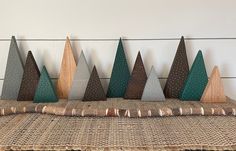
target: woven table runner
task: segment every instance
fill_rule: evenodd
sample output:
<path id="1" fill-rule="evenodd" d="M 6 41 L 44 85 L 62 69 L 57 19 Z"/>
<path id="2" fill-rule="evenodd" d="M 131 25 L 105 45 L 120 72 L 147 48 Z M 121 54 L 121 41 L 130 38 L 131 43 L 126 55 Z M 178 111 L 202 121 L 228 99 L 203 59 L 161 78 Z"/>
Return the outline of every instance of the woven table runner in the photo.
<path id="1" fill-rule="evenodd" d="M 141 151 L 148 150 L 182 150 L 186 149 L 213 150 L 236 150 L 236 133 L 235 128 L 236 122 L 236 118 L 232 116 L 185 116 L 167 117 L 163 118 L 159 117 L 155 118 L 140 118 L 94 117 L 81 117 L 59 116 L 47 114 L 31 113 L 24 114 L 17 114 L 0 117 L 0 150 L 82 150 L 80 151 L 100 150 L 104 151 L 117 150 Z"/>
<path id="2" fill-rule="evenodd" d="M 0 115 L 5 115 L 23 113 L 38 113 L 59 115 L 66 116 L 73 116 L 92 117 L 90 116 L 102 117 L 106 116 L 113 117 L 148 117 L 171 116 L 178 116 L 195 115 L 208 116 L 217 115 L 221 115 L 236 116 L 236 102 L 228 97 L 226 103 L 202 103 L 198 101 L 182 101 L 175 99 L 168 99 L 162 102 L 146 102 L 138 100 L 134 100 L 114 99 L 115 98 L 104 101 L 92 101 L 88 102 L 78 101 L 73 101 L 61 100 L 56 103 L 34 103 L 27 101 L 18 101 L 0 100 Z"/>

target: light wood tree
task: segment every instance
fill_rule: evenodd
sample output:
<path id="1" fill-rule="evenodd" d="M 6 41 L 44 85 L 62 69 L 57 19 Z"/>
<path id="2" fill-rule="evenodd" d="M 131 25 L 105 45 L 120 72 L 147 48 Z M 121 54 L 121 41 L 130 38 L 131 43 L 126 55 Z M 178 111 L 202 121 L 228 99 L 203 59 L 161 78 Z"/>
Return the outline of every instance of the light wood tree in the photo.
<path id="1" fill-rule="evenodd" d="M 66 40 L 63 57 L 61 65 L 60 73 L 59 78 L 57 84 L 57 93 L 60 99 L 67 99 L 70 91 L 73 79 L 76 69 L 76 63 L 74 58 L 70 41 L 68 37 L 67 36 Z"/>
<path id="2" fill-rule="evenodd" d="M 218 68 L 219 67 L 215 66 L 212 72 L 209 80 L 207 85 L 201 98 L 201 102 L 208 103 L 219 103 L 226 102 L 226 97 L 224 93 L 224 89 L 223 84 L 220 77 L 220 73 Z"/>

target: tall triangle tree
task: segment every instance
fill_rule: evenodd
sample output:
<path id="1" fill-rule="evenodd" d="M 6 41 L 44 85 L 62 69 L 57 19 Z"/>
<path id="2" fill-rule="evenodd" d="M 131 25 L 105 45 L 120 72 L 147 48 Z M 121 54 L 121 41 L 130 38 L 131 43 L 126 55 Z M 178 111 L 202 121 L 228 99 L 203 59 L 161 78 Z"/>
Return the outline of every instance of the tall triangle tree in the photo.
<path id="1" fill-rule="evenodd" d="M 107 95 L 109 97 L 124 97 L 124 96 L 127 86 L 130 75 L 130 74 L 126 58 L 124 50 L 122 43 L 122 41 L 120 38 L 117 50 L 113 67 L 111 77 L 108 88 Z"/>
<path id="2" fill-rule="evenodd" d="M 201 102 L 208 103 L 221 103 L 226 102 L 226 97 L 224 93 L 224 87 L 221 79 L 219 70 L 217 66 L 215 66 L 212 72 L 209 80 L 203 94 L 201 98 Z"/>
<path id="3" fill-rule="evenodd" d="M 90 75 L 90 71 L 85 57 L 83 51 L 82 51 L 77 64 L 76 70 L 72 84 L 72 86 L 69 95 L 69 100 L 74 100 L 78 99 L 82 100 L 85 92 L 86 88 Z"/>
<path id="4" fill-rule="evenodd" d="M 179 95 L 184 85 L 184 83 L 187 78 L 189 72 L 189 68 L 186 51 L 184 39 L 184 37 L 182 36 L 176 53 L 168 76 L 164 90 L 164 93 L 167 98 L 179 98 Z"/>
<path id="5" fill-rule="evenodd" d="M 181 92 L 180 97 L 181 100 L 200 100 L 204 90 L 207 84 L 208 80 L 208 78 L 204 62 L 203 56 L 201 51 L 198 51 L 198 53 L 193 63 L 191 68 L 187 79 L 185 82 L 185 84 Z"/>
<path id="6" fill-rule="evenodd" d="M 144 101 L 164 101 L 165 99 L 165 97 L 163 91 L 161 87 L 160 82 L 158 78 L 155 70 L 153 66 L 152 65 L 151 71 L 149 75 L 146 83 L 144 89 L 141 100 Z"/>
<path id="7" fill-rule="evenodd" d="M 138 53 L 133 70 L 130 78 L 128 84 L 127 89 L 125 95 L 125 99 L 141 99 L 142 95 L 145 86 L 146 80 L 147 82 L 147 77 L 144 66 L 140 52 L 138 52 Z"/>
<path id="8" fill-rule="evenodd" d="M 99 101 L 106 100 L 106 96 L 104 91 L 100 80 L 95 66 L 94 67 L 90 76 L 87 86 L 84 96 L 83 101 Z"/>
<path id="9" fill-rule="evenodd" d="M 20 88 L 18 96 L 17 101 L 32 101 L 34 97 L 35 93 L 38 83 L 40 75 L 40 72 L 37 65 L 33 55 L 31 51 L 29 51 L 27 55 L 26 64 L 25 62 L 23 77 L 22 79 Z"/>
<path id="10" fill-rule="evenodd" d="M 72 82 L 74 75 L 74 74 L 76 70 L 76 65 L 72 50 L 72 49 L 69 38 L 67 37 L 65 45 L 63 57 L 61 65 L 60 73 L 59 78 L 57 84 L 57 91 L 59 98 L 63 99 L 67 99 L 69 94 L 69 92 L 71 88 Z"/>
<path id="11" fill-rule="evenodd" d="M 4 80 L 3 84 L 2 91 L 1 99 L 6 100 L 16 100 L 19 92 L 20 87 L 24 69 L 23 64 L 22 58 L 21 58 L 20 54 L 15 37 L 13 36 L 12 35 L 10 47 L 8 55 L 7 63 L 6 68 Z"/>
<path id="12" fill-rule="evenodd" d="M 52 82 L 47 71 L 46 67 L 44 65 L 43 68 L 41 72 L 41 75 L 39 81 L 34 98 L 34 103 L 40 103 L 57 102 L 58 100 L 58 98 Z"/>

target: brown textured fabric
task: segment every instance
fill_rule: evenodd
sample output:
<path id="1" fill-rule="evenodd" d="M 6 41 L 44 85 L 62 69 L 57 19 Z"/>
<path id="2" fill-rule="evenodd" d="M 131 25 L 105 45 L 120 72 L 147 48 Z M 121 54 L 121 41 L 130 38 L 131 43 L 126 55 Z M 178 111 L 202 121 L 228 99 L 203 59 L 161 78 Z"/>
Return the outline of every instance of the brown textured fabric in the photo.
<path id="1" fill-rule="evenodd" d="M 132 74 L 129 80 L 127 88 L 124 99 L 141 99 L 142 95 L 147 79 L 147 77 L 144 66 L 141 56 L 140 52 L 139 52 L 136 59 L 135 64 L 133 69 Z"/>
<path id="2" fill-rule="evenodd" d="M 94 67 L 89 80 L 87 86 L 84 96 L 83 101 L 93 101 L 106 100 L 106 96 L 102 86 L 95 66 Z"/>
<path id="3" fill-rule="evenodd" d="M 173 62 L 168 76 L 164 90 L 164 95 L 165 93 L 166 98 L 179 98 L 180 92 L 184 85 L 184 83 L 187 77 L 189 72 L 189 68 L 186 51 L 184 40 L 184 36 L 183 38 L 182 36 Z"/>
<path id="4" fill-rule="evenodd" d="M 34 97 L 35 93 L 39 80 L 40 76 L 40 72 L 37 65 L 35 60 L 31 51 L 29 51 L 27 57 L 25 65 L 24 70 L 23 76 L 20 88 L 17 100 L 20 101 L 32 101 Z"/>

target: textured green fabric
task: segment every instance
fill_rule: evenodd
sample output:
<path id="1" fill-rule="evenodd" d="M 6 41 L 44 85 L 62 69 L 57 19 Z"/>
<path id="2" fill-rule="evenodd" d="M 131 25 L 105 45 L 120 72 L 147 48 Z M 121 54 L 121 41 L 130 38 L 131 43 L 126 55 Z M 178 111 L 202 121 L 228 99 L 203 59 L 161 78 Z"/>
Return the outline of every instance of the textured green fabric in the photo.
<path id="1" fill-rule="evenodd" d="M 121 39 L 120 38 L 119 43 L 117 50 L 115 59 L 111 76 L 110 82 L 108 88 L 107 97 L 124 97 L 124 96 L 129 79 L 130 75 L 130 74 L 126 58 L 124 50 Z"/>
<path id="2" fill-rule="evenodd" d="M 56 92 L 53 85 L 51 80 L 49 76 L 45 66 L 44 66 L 42 70 L 40 78 L 37 89 L 36 88 L 36 92 L 34 98 L 34 103 L 38 103 L 51 102 L 57 102 L 58 100 L 58 96 L 57 98 Z"/>
<path id="3" fill-rule="evenodd" d="M 200 100 L 201 97 L 206 86 L 208 81 L 208 77 L 207 75 L 205 66 L 203 56 L 201 51 L 198 51 L 198 53 L 194 61 L 189 73 L 188 77 L 185 82 L 185 84 L 181 92 L 180 97 L 181 100 Z"/>

